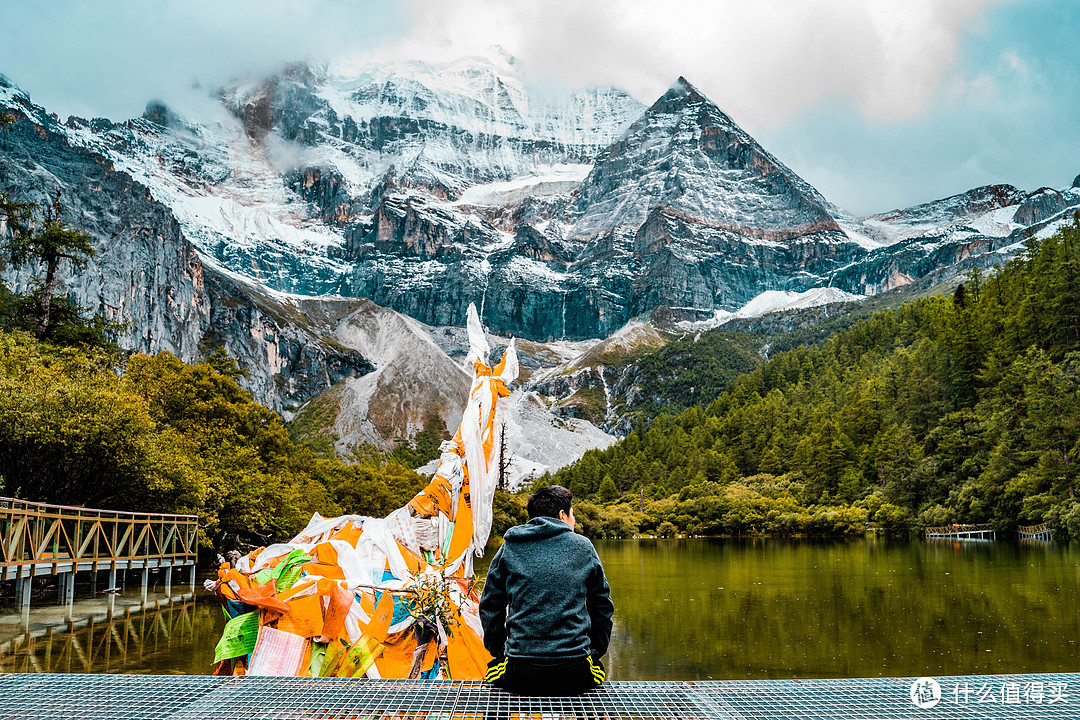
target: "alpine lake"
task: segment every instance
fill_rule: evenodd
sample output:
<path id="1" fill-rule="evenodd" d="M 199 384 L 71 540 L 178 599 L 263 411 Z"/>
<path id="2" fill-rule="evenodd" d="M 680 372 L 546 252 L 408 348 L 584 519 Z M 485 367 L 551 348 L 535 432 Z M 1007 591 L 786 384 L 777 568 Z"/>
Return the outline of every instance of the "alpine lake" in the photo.
<path id="1" fill-rule="evenodd" d="M 1036 541 L 895 541 L 871 537 L 850 540 L 689 538 L 596 541 L 595 545 L 607 572 L 616 608 L 613 637 L 605 662 L 614 680 L 683 680 L 952 675 L 1080 671 L 1080 546 Z M 210 673 L 215 645 L 226 621 L 216 600 L 200 586 L 194 594 L 182 584 L 166 599 L 159 584 L 142 603 L 137 580 L 112 599 L 89 599 L 85 588 L 79 588 L 71 620 L 46 589 L 33 602 L 28 623 L 8 603 L 0 612 L 0 672 Z M 476 567 L 482 574 L 494 549 Z"/>

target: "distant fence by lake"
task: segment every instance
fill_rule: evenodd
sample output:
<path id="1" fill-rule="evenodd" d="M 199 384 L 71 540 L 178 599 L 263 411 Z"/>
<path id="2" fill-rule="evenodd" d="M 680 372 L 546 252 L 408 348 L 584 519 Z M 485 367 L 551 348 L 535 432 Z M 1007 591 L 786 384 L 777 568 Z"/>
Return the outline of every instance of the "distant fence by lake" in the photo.
<path id="1" fill-rule="evenodd" d="M 116 587 L 116 571 L 141 570 L 144 597 L 151 568 L 166 568 L 166 587 L 170 586 L 174 567 L 189 567 L 189 583 L 194 583 L 197 552 L 198 517 L 191 515 L 140 513 L 46 504 L 0 497 L 0 580 L 16 580 L 16 600 L 23 609 L 29 608 L 32 581 L 36 576 L 59 575 L 58 602 L 71 606 L 74 597 L 75 573 L 90 572 L 92 592 L 96 592 L 99 571 L 109 572 L 107 589 Z"/>
<path id="2" fill-rule="evenodd" d="M 928 527 L 925 532 L 925 538 L 946 538 L 966 540 L 987 540 L 996 539 L 996 532 L 991 524 L 954 524 L 944 526 Z"/>

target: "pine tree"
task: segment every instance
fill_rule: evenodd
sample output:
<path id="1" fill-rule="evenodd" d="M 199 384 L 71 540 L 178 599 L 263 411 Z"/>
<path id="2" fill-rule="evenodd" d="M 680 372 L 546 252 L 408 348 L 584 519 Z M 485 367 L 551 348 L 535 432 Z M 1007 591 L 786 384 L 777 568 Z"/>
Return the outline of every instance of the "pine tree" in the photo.
<path id="1" fill-rule="evenodd" d="M 45 275 L 36 293 L 38 297 L 38 336 L 43 339 L 49 336 L 54 324 L 53 312 L 54 292 L 58 282 L 57 273 L 62 261 L 67 260 L 76 271 L 85 267 L 87 260 L 95 255 L 90 235 L 85 231 L 73 227 L 63 220 L 60 205 L 60 192 L 57 191 L 53 204 L 45 209 L 41 223 L 32 222 L 33 211 L 24 206 L 7 213 L 7 208 L 2 208 L 9 219 L 8 224 L 10 231 L 5 239 L 5 248 L 10 261 L 17 265 L 36 265 L 44 268 Z"/>
<path id="2" fill-rule="evenodd" d="M 0 193 L 0 240 L 6 247 L 16 238 L 28 236 L 32 220 L 37 207 L 34 203 L 16 201 L 6 193 Z"/>
<path id="3" fill-rule="evenodd" d="M 598 499 L 602 502 L 609 502 L 617 498 L 619 494 L 613 479 L 610 475 L 605 475 L 599 487 L 597 494 Z"/>

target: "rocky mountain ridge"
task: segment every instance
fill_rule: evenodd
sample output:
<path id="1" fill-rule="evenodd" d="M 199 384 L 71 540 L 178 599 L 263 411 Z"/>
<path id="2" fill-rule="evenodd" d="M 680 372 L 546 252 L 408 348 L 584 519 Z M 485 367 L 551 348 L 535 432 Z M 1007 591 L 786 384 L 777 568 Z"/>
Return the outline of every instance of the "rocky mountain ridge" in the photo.
<path id="1" fill-rule="evenodd" d="M 278 410 L 307 401 L 344 377 L 369 372 L 372 366 L 362 355 L 312 331 L 310 321 L 298 314 L 292 319 L 266 289 L 213 265 L 188 241 L 170 209 L 153 198 L 152 193 L 106 157 L 71 142 L 67 129 L 18 91 L 0 80 L 0 100 L 20 118 L 0 134 L 0 189 L 40 203 L 52 199 L 59 190 L 67 220 L 91 233 L 97 254 L 82 273 L 64 276 L 64 288 L 83 307 L 126 325 L 118 341 L 125 349 L 153 354 L 168 350 L 187 362 L 199 359 L 214 348 L 222 348 L 250 371 L 246 383 L 260 401 Z M 37 268 L 4 266 L 2 279 L 15 291 L 26 291 Z M 318 302 L 323 313 L 350 301 Z"/>
<path id="2" fill-rule="evenodd" d="M 1053 233 L 1080 204 L 1080 186 L 1026 192 L 1007 185 L 986 186 L 934 202 L 863 218 L 848 216 L 772 155 L 683 77 L 649 107 L 616 88 L 595 88 L 559 98 L 539 98 L 522 83 L 512 60 L 469 58 L 437 66 L 411 62 L 355 68 L 292 65 L 273 78 L 224 88 L 216 109 L 196 120 L 151 101 L 142 117 L 123 122 L 71 118 L 62 123 L 8 81 L 0 81 L 0 109 L 20 119 L 0 136 L 0 187 L 37 200 L 61 188 L 77 223 L 90 229 L 101 254 L 83 274 L 65 280 L 78 303 L 130 324 L 122 345 L 150 353 L 167 349 L 190 361 L 220 346 L 251 371 L 247 384 L 261 401 L 287 414 L 334 387 L 335 433 L 342 441 L 389 445 L 410 438 L 432 410 L 445 419 L 455 412 L 453 350 L 438 340 L 446 328 L 463 325 L 467 303 L 475 301 L 491 331 L 533 341 L 534 376 L 521 392 L 535 429 L 588 418 L 611 433 L 624 431 L 613 398 L 633 395 L 633 380 L 610 364 L 612 347 L 654 347 L 672 323 L 692 333 L 787 302 L 817 304 L 865 296 L 1003 261 L 1023 248 L 1028 236 Z M 419 352 L 414 368 L 385 346 L 391 336 Z M 6 268 L 3 279 L 18 290 L 29 282 L 25 270 Z M 571 431 L 593 444 L 608 442 L 583 426 Z M 658 313 L 666 318 L 659 326 L 641 321 Z"/>
<path id="3" fill-rule="evenodd" d="M 191 242 L 214 263 L 278 291 L 316 297 L 332 295 L 365 297 L 433 326 L 459 325 L 469 301 L 482 308 L 485 323 L 495 331 L 537 340 L 601 338 L 661 305 L 698 321 L 737 309 L 764 291 L 800 292 L 828 285 L 860 296 L 881 292 L 979 255 L 990 263 L 1015 250 L 1025 231 L 1080 205 L 1080 191 L 1043 188 L 1029 194 L 1007 186 L 990 186 L 914 208 L 862 218 L 848 217 L 760 145 L 683 77 L 649 108 L 616 88 L 596 88 L 557 98 L 540 98 L 523 84 L 511 57 L 465 58 L 439 65 L 399 63 L 358 67 L 293 65 L 268 80 L 233 85 L 220 92 L 220 110 L 198 121 L 181 118 L 159 103 L 151 103 L 142 117 L 125 123 L 71 119 L 63 126 L 72 141 L 108 157 L 171 209 Z"/>

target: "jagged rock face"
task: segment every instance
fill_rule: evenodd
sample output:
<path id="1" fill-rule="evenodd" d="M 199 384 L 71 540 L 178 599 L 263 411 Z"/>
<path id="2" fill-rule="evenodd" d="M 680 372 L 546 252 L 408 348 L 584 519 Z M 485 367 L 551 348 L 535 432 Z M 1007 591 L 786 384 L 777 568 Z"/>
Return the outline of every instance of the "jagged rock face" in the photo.
<path id="1" fill-rule="evenodd" d="M 599 157 L 574 199 L 574 222 L 567 235 L 587 244 L 577 262 L 623 263 L 625 274 L 632 277 L 627 307 L 630 317 L 663 305 L 705 312 L 737 308 L 765 289 L 810 288 L 833 268 L 849 263 L 864 252 L 844 235 L 817 192 L 768 153 L 682 77 L 620 139 Z"/>
<path id="2" fill-rule="evenodd" d="M 377 366 L 375 372 L 348 380 L 340 386 L 338 408 L 334 422 L 337 449 L 343 455 L 358 444 L 369 444 L 389 448 L 401 440 L 411 440 L 430 417 L 437 416 L 451 432 L 457 427 L 472 380 L 460 364 L 452 360 L 431 341 L 428 328 L 395 312 L 365 301 L 337 323 L 334 334 L 338 341 L 372 359 Z"/>
<path id="3" fill-rule="evenodd" d="M 249 371 L 249 376 L 239 381 L 261 401 L 278 411 L 290 412 L 343 380 L 363 376 L 375 370 L 373 363 L 359 350 L 339 344 L 333 334 L 337 317 L 355 306 L 357 302 L 350 300 L 320 299 L 304 300 L 276 297 L 261 289 L 211 271 L 206 274 L 208 291 L 211 299 L 208 329 L 199 343 L 204 348 L 219 345 L 244 368 Z"/>
<path id="4" fill-rule="evenodd" d="M 509 59 L 472 59 L 435 66 L 405 62 L 347 70 L 294 65 L 267 81 L 232 86 L 221 93 L 224 112 L 199 122 L 178 117 L 158 102 L 149 104 L 143 117 L 123 123 L 72 119 L 60 131 L 74 144 L 106 157 L 171 210 L 184 237 L 215 264 L 274 290 L 306 296 L 362 296 L 435 326 L 463 324 L 465 308 L 474 301 L 492 330 L 539 340 L 605 337 L 632 318 L 664 305 L 682 317 L 703 317 L 738 308 L 765 290 L 802 291 L 831 284 L 857 294 L 879 292 L 1000 246 L 1026 223 L 1045 223 L 1080 201 L 1077 190 L 1026 195 L 1012 186 L 991 186 L 916 207 L 861 219 L 847 217 L 767 151 L 682 77 L 648 109 L 619 89 L 601 88 L 544 101 L 526 91 Z"/>
<path id="5" fill-rule="evenodd" d="M 763 288 L 778 290 L 802 290 L 821 283 L 821 276 L 833 267 L 850 264 L 865 254 L 864 250 L 847 240 L 839 230 L 813 234 L 790 242 L 749 242 L 744 234 L 728 229 L 712 227 L 690 221 L 659 207 L 638 230 L 633 241 L 634 254 L 643 263 L 643 271 L 635 280 L 631 315 L 640 315 L 660 306 L 710 312 L 713 308 L 735 309 L 760 293 Z"/>
<path id="6" fill-rule="evenodd" d="M 868 235 L 883 239 L 891 244 L 871 251 L 858 263 L 842 269 L 830 277 L 832 286 L 863 294 L 874 294 L 895 289 L 922 278 L 944 279 L 973 267 L 992 266 L 1003 262 L 1022 249 L 1031 232 L 1051 232 L 1064 222 L 1065 210 L 1080 205 L 1080 193 L 1071 190 L 1061 193 L 1047 188 L 1030 194 L 1009 185 L 992 185 L 978 188 L 933 202 L 864 218 L 861 228 Z"/>
<path id="7" fill-rule="evenodd" d="M 152 354 L 165 348 L 184 358 L 195 357 L 209 313 L 210 298 L 205 286 L 205 269 L 191 246 L 183 241 L 178 225 L 169 210 L 151 198 L 149 191 L 115 168 L 110 160 L 90 151 L 71 145 L 60 127 L 45 112 L 28 102 L 15 104 L 22 109 L 20 120 L 0 134 L 0 188 L 16 197 L 47 205 L 59 190 L 65 219 L 93 235 L 97 255 L 77 277 L 63 276 L 64 285 L 82 306 L 129 325 L 121 341 L 123 346 Z M 3 279 L 16 290 L 25 291 L 40 267 L 6 268 Z M 61 272 L 71 271 L 68 263 L 61 263 Z"/>
<path id="8" fill-rule="evenodd" d="M 633 316 L 661 304 L 710 312 L 715 308 L 737 308 L 766 288 L 810 287 L 830 269 L 850 262 L 864 252 L 845 238 L 817 192 L 777 161 L 682 79 L 614 144 L 603 152 L 581 186 L 561 205 L 533 197 L 523 200 L 509 213 L 468 214 L 468 207 L 440 207 L 437 202 L 384 192 L 365 231 L 352 234 L 336 256 L 354 264 L 349 290 L 434 325 L 462 323 L 464 306 L 476 301 L 491 328 L 537 339 L 607 336 Z"/>
<path id="9" fill-rule="evenodd" d="M 294 169 L 285 175 L 284 180 L 286 185 L 304 200 L 318 208 L 320 217 L 323 221 L 339 225 L 344 225 L 353 219 L 353 202 L 348 193 L 345 178 L 333 168 L 307 167 Z"/>
<path id="10" fill-rule="evenodd" d="M 854 288 L 865 289 L 871 295 L 895 289 L 927 276 L 942 268 L 954 266 L 973 255 L 981 255 L 997 249 L 994 238 L 989 238 L 970 231 L 959 236 L 950 232 L 939 232 L 936 243 L 931 235 L 924 235 L 903 240 L 890 247 L 869 254 L 864 262 L 844 269 L 834 275 L 831 279 L 833 286 L 850 291 Z"/>
<path id="11" fill-rule="evenodd" d="M 1016 222 L 1028 226 L 1047 219 L 1059 213 L 1069 205 L 1062 193 L 1050 188 L 1042 188 L 1027 196 L 1020 205 L 1014 217 Z"/>
<path id="12" fill-rule="evenodd" d="M 736 124 L 683 78 L 679 79 L 615 144 L 599 157 L 578 192 L 575 204 L 578 214 L 570 235 L 588 238 L 615 228 L 639 228 L 658 206 L 691 222 L 771 242 L 782 242 L 816 232 L 840 230 L 819 194 L 765 151 Z"/>
<path id="13" fill-rule="evenodd" d="M 68 134 L 46 113 L 8 86 L 2 86 L 9 98 L 8 107 L 19 108 L 20 120 L 0 134 L 0 189 L 40 203 L 51 200 L 58 190 L 67 220 L 91 233 L 97 254 L 82 272 L 62 275 L 63 287 L 79 305 L 126 325 L 118 343 L 126 349 L 153 354 L 166 350 L 186 361 L 197 360 L 212 347 L 224 347 L 250 374 L 240 381 L 262 402 L 279 410 L 307 400 L 341 379 L 370 371 L 371 365 L 356 351 L 330 346 L 317 334 L 280 316 L 280 309 L 266 291 L 245 285 L 206 266 L 193 246 L 188 243 L 170 209 L 153 199 L 149 190 L 97 152 L 71 144 Z M 3 280 L 15 290 L 25 291 L 39 269 L 8 267 L 3 271 Z"/>
<path id="14" fill-rule="evenodd" d="M 980 187 L 939 200 L 872 216 L 867 220 L 876 220 L 887 223 L 917 227 L 932 223 L 939 226 L 954 223 L 962 223 L 971 218 L 998 209 L 1015 205 L 1024 198 L 1025 193 L 1012 185 L 1000 184 Z"/>
<path id="15" fill-rule="evenodd" d="M 379 185 L 389 182 L 394 189 L 413 188 L 444 200 L 455 199 L 468 185 L 509 179 L 532 172 L 537 166 L 587 162 L 621 133 L 640 112 L 641 104 L 622 91 L 608 87 L 574 94 L 560 103 L 542 103 L 525 91 L 511 68 L 497 62 L 455 62 L 434 70 L 415 64 L 371 66 L 347 73 L 298 65 L 255 87 L 237 86 L 222 95 L 227 106 L 241 119 L 249 137 L 260 139 L 274 129 L 285 139 L 311 146 L 334 147 L 346 157 L 338 159 L 349 164 L 359 195 L 371 192 L 377 202 Z"/>

